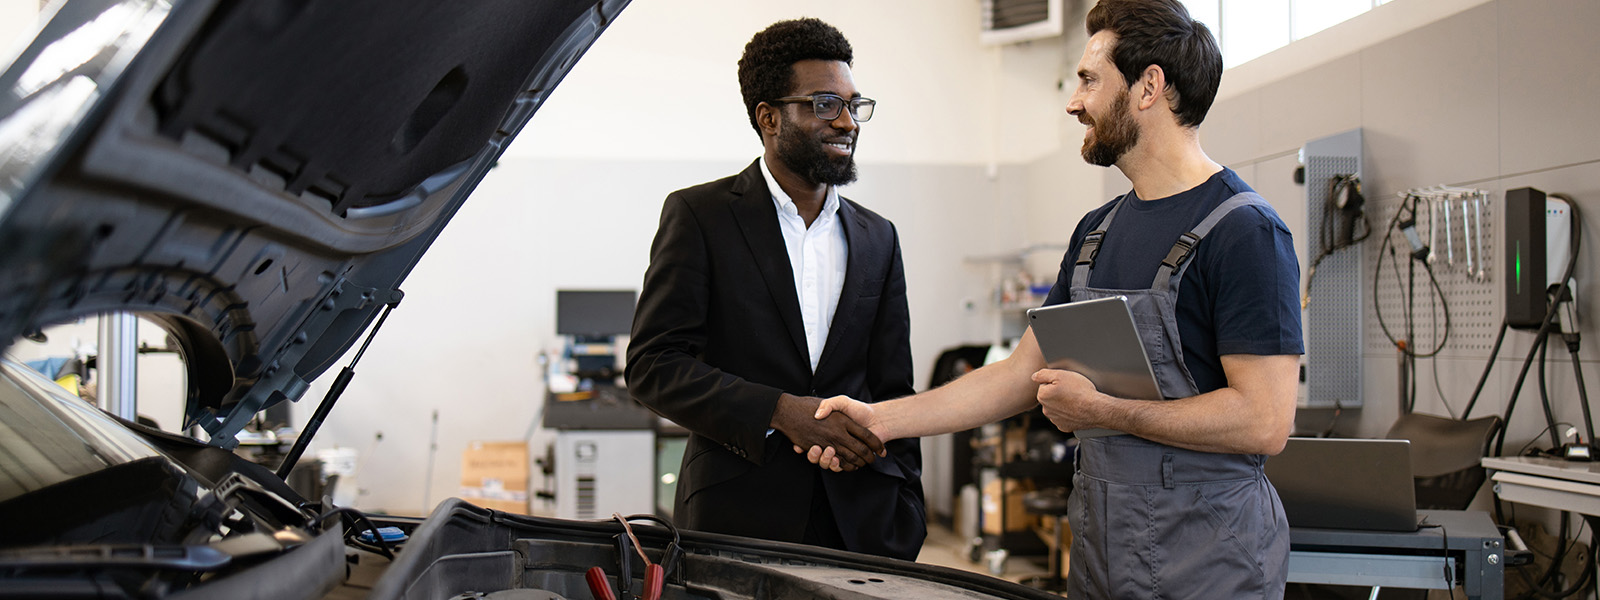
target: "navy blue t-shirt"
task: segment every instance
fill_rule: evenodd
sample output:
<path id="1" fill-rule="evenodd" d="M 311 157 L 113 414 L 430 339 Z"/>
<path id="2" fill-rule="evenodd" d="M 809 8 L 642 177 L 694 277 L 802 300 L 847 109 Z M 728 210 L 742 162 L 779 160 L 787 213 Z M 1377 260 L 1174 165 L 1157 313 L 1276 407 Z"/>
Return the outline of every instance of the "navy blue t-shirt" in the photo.
<path id="1" fill-rule="evenodd" d="M 1219 356 L 1230 354 L 1272 355 L 1303 354 L 1298 264 L 1289 230 L 1272 209 L 1247 206 L 1235 210 L 1218 223 L 1196 248 L 1180 284 L 1175 311 L 1184 360 L 1201 394 L 1227 385 Z M 1104 289 L 1150 289 L 1158 267 L 1180 235 L 1193 229 L 1217 206 L 1238 193 L 1253 190 L 1226 167 L 1199 186 L 1163 199 L 1140 201 L 1131 190 L 1101 244 L 1088 285 Z M 1117 199 L 1085 215 L 1074 232 L 1056 282 L 1044 305 L 1067 303 L 1073 268 L 1085 236 L 1098 228 Z"/>

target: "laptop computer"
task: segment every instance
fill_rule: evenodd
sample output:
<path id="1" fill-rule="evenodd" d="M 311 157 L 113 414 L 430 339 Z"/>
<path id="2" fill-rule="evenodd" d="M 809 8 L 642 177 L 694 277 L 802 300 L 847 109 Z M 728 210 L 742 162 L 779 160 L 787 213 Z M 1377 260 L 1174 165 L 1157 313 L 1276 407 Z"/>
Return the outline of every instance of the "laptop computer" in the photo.
<path id="1" fill-rule="evenodd" d="M 1037 308 L 1028 310 L 1029 323 L 1049 368 L 1069 370 L 1082 374 L 1102 392 L 1114 397 L 1141 400 L 1162 400 L 1159 386 L 1124 296 L 1114 296 Z M 1089 429 L 1074 432 L 1077 437 L 1096 437 L 1123 433 L 1107 429 Z"/>
<path id="2" fill-rule="evenodd" d="M 1267 477 L 1279 493 L 1289 524 L 1293 527 L 1394 531 L 1415 531 L 1421 526 L 1421 519 L 1416 507 L 1414 482 L 1410 460 L 1410 442 L 1406 440 L 1315 438 L 1292 438 L 1280 454 L 1268 458 L 1265 467 Z"/>

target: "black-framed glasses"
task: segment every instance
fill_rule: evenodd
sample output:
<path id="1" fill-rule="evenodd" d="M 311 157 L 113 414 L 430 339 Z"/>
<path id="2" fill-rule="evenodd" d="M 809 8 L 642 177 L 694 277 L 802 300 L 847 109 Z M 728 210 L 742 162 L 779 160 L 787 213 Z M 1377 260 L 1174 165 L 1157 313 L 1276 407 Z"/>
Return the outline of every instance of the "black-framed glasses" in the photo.
<path id="1" fill-rule="evenodd" d="M 810 102 L 816 116 L 825 121 L 833 121 L 839 117 L 843 109 L 847 106 L 852 118 L 858 123 L 870 120 L 876 104 L 875 100 L 859 97 L 847 100 L 840 96 L 833 94 L 818 94 L 814 95 L 782 97 L 771 101 L 775 103 L 795 103 Z"/>

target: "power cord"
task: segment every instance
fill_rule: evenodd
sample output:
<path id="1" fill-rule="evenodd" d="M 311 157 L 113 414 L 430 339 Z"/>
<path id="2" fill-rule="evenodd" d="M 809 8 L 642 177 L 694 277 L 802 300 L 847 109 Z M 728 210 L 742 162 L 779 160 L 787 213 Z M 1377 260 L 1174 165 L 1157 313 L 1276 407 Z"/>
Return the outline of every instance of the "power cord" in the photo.
<path id="1" fill-rule="evenodd" d="M 1434 348 L 1426 352 L 1418 352 L 1413 344 L 1403 343 L 1394 335 L 1384 317 L 1378 297 L 1379 281 L 1382 272 L 1381 267 L 1385 254 L 1389 255 L 1397 280 L 1400 278 L 1397 255 L 1393 241 L 1394 233 L 1401 230 L 1402 222 L 1409 224 L 1403 233 L 1409 240 L 1416 238 L 1414 227 L 1417 211 L 1416 207 L 1421 198 L 1414 195 L 1406 195 L 1387 228 L 1379 249 L 1378 261 L 1374 269 L 1373 294 L 1374 309 L 1381 329 L 1392 345 L 1411 358 L 1425 358 L 1437 356 L 1447 344 L 1452 327 L 1452 321 L 1447 300 L 1432 268 L 1424 261 L 1416 260 L 1419 254 L 1425 256 L 1426 246 L 1421 246 L 1421 250 L 1413 249 L 1409 266 L 1414 270 L 1416 262 L 1421 262 L 1428 276 L 1434 296 L 1444 316 L 1444 327 L 1442 335 L 1438 335 L 1437 322 L 1438 312 L 1434 312 L 1436 343 Z M 1404 324 L 1409 333 L 1413 326 L 1414 281 L 1407 288 L 1407 305 L 1404 312 Z M 1413 242 L 1413 246 L 1417 246 L 1419 242 Z"/>
<path id="2" fill-rule="evenodd" d="M 1432 373 L 1436 391 L 1441 402 L 1452 419 L 1456 418 L 1455 411 L 1448 401 L 1447 397 L 1442 388 L 1439 373 L 1439 358 L 1436 356 L 1430 360 Z"/>
<path id="3" fill-rule="evenodd" d="M 631 521 L 646 521 L 660 526 L 668 530 L 673 539 L 663 551 L 660 564 L 668 581 L 675 580 L 682 584 L 681 574 L 677 571 L 681 568 L 685 554 L 678 529 L 669 520 L 650 514 L 633 514 L 618 519 L 624 526 L 625 530 L 634 541 L 635 546 L 638 546 L 637 538 L 633 538 L 631 528 L 627 523 Z M 619 516 L 614 514 L 614 519 Z"/>
<path id="4" fill-rule="evenodd" d="M 640 600 L 659 600 L 663 595 L 667 581 L 676 579 L 680 585 L 684 582 L 677 572 L 681 567 L 685 555 L 678 530 L 670 521 L 649 514 L 638 514 L 625 516 L 614 512 L 611 517 L 620 524 L 624 531 L 616 536 L 618 555 L 617 591 L 613 593 L 603 568 L 597 565 L 589 568 L 584 575 L 592 594 L 598 600 L 627 600 L 632 597 L 629 588 L 632 580 L 629 547 L 639 556 L 645 567 L 642 593 L 636 597 Z M 671 533 L 672 539 L 663 550 L 659 563 L 651 562 L 632 526 L 631 521 L 647 521 L 664 527 Z"/>
<path id="5" fill-rule="evenodd" d="M 1471 397 L 1460 418 L 1462 420 L 1468 419 L 1483 389 L 1500 350 L 1506 333 L 1509 328 L 1509 322 L 1503 319 L 1500 325 L 1499 331 L 1492 346 L 1489 358 Z"/>
<path id="6" fill-rule="evenodd" d="M 1330 188 L 1327 201 L 1323 203 L 1318 237 L 1320 250 L 1309 264 L 1302 301 L 1302 310 L 1309 305 L 1311 289 L 1318 267 L 1322 261 L 1334 253 L 1361 243 L 1369 237 L 1372 231 L 1370 219 L 1364 208 L 1365 201 L 1359 176 L 1352 174 L 1338 174 L 1329 179 Z"/>
<path id="7" fill-rule="evenodd" d="M 1334 411 L 1325 429 L 1315 437 L 1324 438 L 1331 437 L 1343 412 L 1342 402 L 1336 396 L 1334 399 Z"/>
<path id="8" fill-rule="evenodd" d="M 1533 456 L 1548 455 L 1550 454 L 1540 449 L 1531 447 L 1538 441 L 1538 438 L 1543 435 L 1550 429 L 1548 425 L 1546 428 L 1542 429 L 1538 432 L 1526 443 L 1517 450 L 1515 456 Z M 1557 426 L 1567 426 L 1571 428 L 1572 424 L 1567 422 L 1557 422 Z M 1549 456 L 1554 458 L 1554 454 Z"/>
<path id="9" fill-rule="evenodd" d="M 1420 528 L 1439 528 L 1442 540 L 1441 549 L 1442 571 L 1445 589 L 1449 590 L 1450 598 L 1454 600 L 1457 578 L 1454 571 L 1451 567 L 1450 556 L 1450 547 L 1447 529 L 1443 524 L 1423 523 Z"/>
<path id="10" fill-rule="evenodd" d="M 1579 359 L 1578 344 L 1575 339 L 1568 339 L 1568 345 L 1569 355 L 1572 361 L 1580 403 L 1588 437 L 1586 442 L 1591 445 L 1595 444 L 1594 436 L 1595 436 L 1589 401 L 1587 396 L 1586 387 L 1582 372 L 1582 368 Z M 1572 337 L 1576 338 L 1577 334 L 1575 332 Z"/>
<path id="11" fill-rule="evenodd" d="M 1541 405 L 1547 422 L 1553 449 L 1561 448 L 1560 435 L 1556 428 L 1553 407 L 1548 392 L 1547 376 L 1549 367 L 1547 357 L 1549 344 L 1547 339 L 1542 343 L 1538 344 L 1538 361 L 1539 365 L 1537 381 Z"/>
<path id="12" fill-rule="evenodd" d="M 1581 334 L 1576 312 L 1576 301 L 1570 289 L 1570 281 L 1563 279 L 1563 287 L 1554 292 L 1551 310 L 1560 313 L 1561 308 L 1565 306 L 1566 312 L 1561 317 L 1561 335 L 1571 358 L 1585 427 L 1586 443 L 1593 448 L 1595 444 L 1595 430 L 1579 357 L 1581 342 Z M 1581 226 L 1579 210 L 1575 199 L 1565 194 L 1556 193 L 1547 195 L 1566 202 L 1572 215 L 1571 254 L 1567 271 L 1567 279 L 1571 277 L 1581 244 Z"/>
<path id="13" fill-rule="evenodd" d="M 1572 597 L 1587 589 L 1596 576 L 1595 558 L 1591 548 L 1591 554 L 1585 562 L 1585 567 L 1578 579 L 1571 587 L 1549 591 L 1544 588 L 1552 584 L 1558 585 L 1561 574 L 1560 566 L 1567 553 L 1576 547 L 1577 541 L 1581 535 L 1583 526 L 1587 526 L 1591 518 L 1585 516 L 1579 531 L 1568 542 L 1564 535 L 1570 521 L 1570 513 L 1564 510 L 1561 515 L 1561 529 L 1563 540 L 1557 546 L 1557 552 L 1552 558 L 1549 566 L 1536 582 L 1523 570 L 1517 570 L 1529 588 L 1529 594 L 1522 597 L 1527 598 L 1537 597 L 1555 600 Z"/>

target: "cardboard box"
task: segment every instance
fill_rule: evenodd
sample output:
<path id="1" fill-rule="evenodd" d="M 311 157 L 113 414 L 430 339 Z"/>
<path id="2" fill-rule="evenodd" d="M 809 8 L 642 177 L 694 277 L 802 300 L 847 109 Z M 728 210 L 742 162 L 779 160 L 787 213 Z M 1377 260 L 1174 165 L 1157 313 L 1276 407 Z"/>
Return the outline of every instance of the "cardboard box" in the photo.
<path id="1" fill-rule="evenodd" d="M 1022 427 L 1008 427 L 1003 435 L 1002 456 L 1002 462 L 1009 462 L 1026 458 L 1027 450 L 1027 429 Z"/>
<path id="2" fill-rule="evenodd" d="M 981 502 L 982 510 L 982 533 L 998 535 L 1008 531 L 1027 531 L 1035 521 L 1035 516 L 1027 513 L 1024 508 L 1022 498 L 1024 493 L 1031 490 L 1032 486 L 1029 482 L 1012 479 L 994 480 L 984 486 Z M 1002 500 L 1005 508 L 1003 516 L 1001 512 Z"/>
<path id="3" fill-rule="evenodd" d="M 529 514 L 528 493 L 528 481 L 530 472 L 528 446 L 523 442 L 493 442 L 475 441 L 469 443 L 462 456 L 462 476 L 460 494 L 462 498 L 478 506 L 521 514 Z"/>

